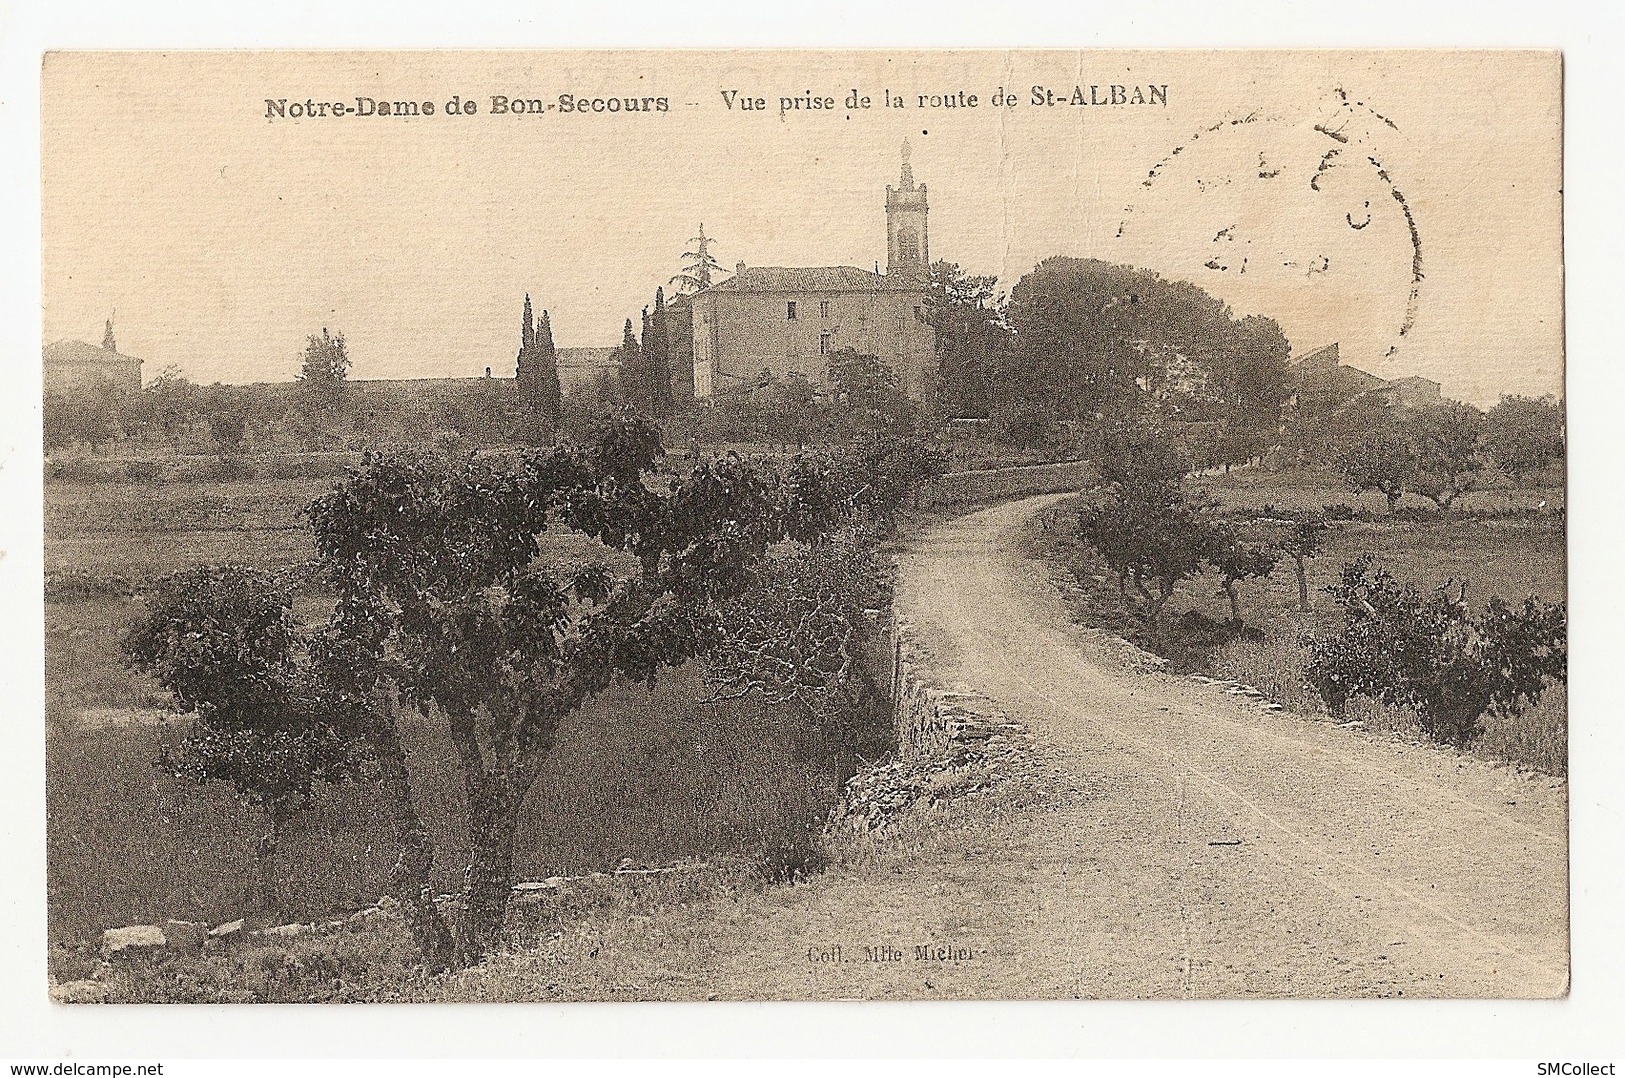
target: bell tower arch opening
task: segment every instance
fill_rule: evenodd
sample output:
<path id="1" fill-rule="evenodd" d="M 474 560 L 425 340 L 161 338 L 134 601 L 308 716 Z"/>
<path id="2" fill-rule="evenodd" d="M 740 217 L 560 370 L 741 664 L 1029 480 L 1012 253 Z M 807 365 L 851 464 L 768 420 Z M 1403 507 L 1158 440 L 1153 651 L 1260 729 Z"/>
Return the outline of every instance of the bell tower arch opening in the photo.
<path id="1" fill-rule="evenodd" d="M 905 138 L 901 152 L 902 160 L 899 186 L 886 189 L 886 211 L 888 246 L 887 274 L 906 274 L 925 275 L 930 265 L 928 237 L 928 205 L 926 184 L 916 185 L 912 174 L 910 144 Z"/>

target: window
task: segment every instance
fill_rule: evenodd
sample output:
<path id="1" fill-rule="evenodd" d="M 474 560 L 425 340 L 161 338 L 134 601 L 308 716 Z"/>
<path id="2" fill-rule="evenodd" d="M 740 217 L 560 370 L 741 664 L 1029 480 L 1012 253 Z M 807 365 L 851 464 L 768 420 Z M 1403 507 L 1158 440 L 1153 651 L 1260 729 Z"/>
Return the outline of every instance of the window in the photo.
<path id="1" fill-rule="evenodd" d="M 787 320 L 797 320 L 797 305 L 796 301 L 787 301 Z"/>
<path id="2" fill-rule="evenodd" d="M 820 301 L 820 317 L 827 319 L 830 315 L 830 302 L 826 300 L 824 301 Z"/>
<path id="3" fill-rule="evenodd" d="M 827 355 L 830 350 L 831 333 L 821 333 L 819 339 L 819 355 Z"/>

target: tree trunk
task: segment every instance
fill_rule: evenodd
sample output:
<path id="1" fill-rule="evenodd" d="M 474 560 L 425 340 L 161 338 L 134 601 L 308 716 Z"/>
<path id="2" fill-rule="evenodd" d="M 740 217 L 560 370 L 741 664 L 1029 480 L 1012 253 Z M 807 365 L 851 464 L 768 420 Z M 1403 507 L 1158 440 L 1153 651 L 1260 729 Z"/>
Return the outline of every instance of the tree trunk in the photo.
<path id="1" fill-rule="evenodd" d="M 1391 514 L 1397 509 L 1398 503 L 1404 492 L 1396 489 L 1392 491 L 1385 491 L 1388 513 Z"/>
<path id="2" fill-rule="evenodd" d="M 1232 624 L 1239 628 L 1242 624 L 1242 619 L 1239 608 L 1239 601 L 1237 591 L 1236 581 L 1227 578 L 1222 585 L 1229 602 Z"/>
<path id="3" fill-rule="evenodd" d="M 275 877 L 274 864 L 280 845 L 281 823 L 272 811 L 269 831 L 260 837 L 256 845 L 255 863 L 251 889 L 252 901 L 259 910 L 268 914 L 273 913 L 279 904 L 279 895 Z"/>
<path id="4" fill-rule="evenodd" d="M 470 809 L 470 861 L 465 873 L 462 914 L 457 943 L 460 964 L 470 967 L 501 946 L 504 919 L 513 883 L 513 843 L 519 808 L 525 793 L 524 784 L 512 782 L 509 776 L 499 775 L 485 779 Z"/>
<path id="5" fill-rule="evenodd" d="M 431 880 L 433 856 L 415 808 L 403 751 L 392 727 L 373 739 L 398 858 L 388 880 L 389 894 L 400 903 L 403 916 L 429 972 L 440 972 L 448 968 L 454 956 L 453 939 L 449 928 L 435 904 Z"/>
<path id="6" fill-rule="evenodd" d="M 1172 582 L 1165 582 L 1160 594 L 1153 600 L 1149 613 L 1149 627 L 1154 631 L 1158 628 L 1161 612 L 1173 593 L 1174 587 Z"/>
<path id="7" fill-rule="evenodd" d="M 1303 556 L 1295 555 L 1294 560 L 1299 596 L 1299 610 L 1306 613 L 1310 611 L 1305 563 Z"/>

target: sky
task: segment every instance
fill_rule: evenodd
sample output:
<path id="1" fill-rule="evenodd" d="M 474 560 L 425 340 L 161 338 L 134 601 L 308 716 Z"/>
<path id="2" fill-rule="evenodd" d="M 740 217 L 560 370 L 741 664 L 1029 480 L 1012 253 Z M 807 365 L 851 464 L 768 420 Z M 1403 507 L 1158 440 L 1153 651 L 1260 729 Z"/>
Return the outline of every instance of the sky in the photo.
<path id="1" fill-rule="evenodd" d="M 781 52 L 53 53 L 44 60 L 42 138 L 43 338 L 98 341 L 111 315 L 121 351 L 144 359 L 147 378 L 172 365 L 197 382 L 291 379 L 308 333 L 344 332 L 357 378 L 470 376 L 511 372 L 524 293 L 550 314 L 559 346 L 610 345 L 671 274 L 702 221 L 724 266 L 884 264 L 884 188 L 898 182 L 900 143 L 910 139 L 915 178 L 929 187 L 931 255 L 1011 285 L 1048 255 L 1106 258 L 1193 282 L 1245 313 L 1275 317 L 1299 354 L 1338 341 L 1344 361 L 1385 377 L 1430 376 L 1451 396 L 1487 405 L 1504 393 L 1563 393 L 1561 72 L 1557 54 L 1534 52 Z M 357 100 L 433 102 L 435 116 L 267 118 L 266 100 Z M 666 98 L 667 111 L 580 114 L 556 107 L 561 96 Z M 1166 88 L 1166 105 L 1065 105 L 1076 88 L 1110 102 L 1111 85 Z M 492 114 L 493 94 L 555 105 L 539 115 Z M 835 108 L 780 112 L 780 97 L 833 97 Z M 479 112 L 446 115 L 453 95 Z M 845 108 L 850 91 L 870 99 L 869 108 Z M 922 93 L 957 103 L 920 107 Z M 1001 87 L 1019 103 L 994 106 Z"/>

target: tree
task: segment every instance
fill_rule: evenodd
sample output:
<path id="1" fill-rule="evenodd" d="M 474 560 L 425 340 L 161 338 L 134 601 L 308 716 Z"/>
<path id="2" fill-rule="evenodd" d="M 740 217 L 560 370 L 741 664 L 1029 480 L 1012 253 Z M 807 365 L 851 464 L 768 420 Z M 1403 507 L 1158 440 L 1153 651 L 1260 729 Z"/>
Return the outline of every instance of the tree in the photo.
<path id="1" fill-rule="evenodd" d="M 1336 634 L 1306 638 L 1311 657 L 1305 673 L 1337 718 L 1342 716 L 1349 698 L 1364 696 L 1414 710 L 1424 731 L 1433 739 L 1464 749 L 1477 734 L 1484 714 L 1514 716 L 1539 701 L 1548 683 L 1566 679 L 1566 606 L 1529 597 L 1518 607 L 1495 596 L 1479 614 L 1466 603 L 1466 585 L 1448 582 L 1425 597 L 1415 586 L 1398 580 L 1366 555 L 1344 566 L 1339 582 L 1328 589 L 1344 611 L 1345 623 Z"/>
<path id="2" fill-rule="evenodd" d="M 898 514 L 916 503 L 919 492 L 931 481 L 944 473 L 948 462 L 948 454 L 915 434 L 872 432 L 859 436 L 836 456 L 836 470 L 842 477 L 854 507 L 872 518 L 876 529 L 887 535 L 894 529 Z"/>
<path id="3" fill-rule="evenodd" d="M 645 410 L 648 397 L 648 385 L 647 370 L 638 336 L 633 333 L 632 322 L 629 317 L 625 323 L 622 342 L 619 349 L 618 359 L 620 390 L 622 396 L 627 403 L 641 410 Z"/>
<path id="4" fill-rule="evenodd" d="M 1147 411 L 1163 419 L 1217 419 L 1257 433 L 1258 438 L 1273 437 L 1287 390 L 1286 343 L 1277 325 L 1265 318 L 1236 320 L 1227 305 L 1187 282 L 1167 280 L 1150 271 L 1093 260 L 1057 257 L 1044 260 L 1014 286 L 1004 314 L 1014 338 L 999 381 L 1005 391 L 1045 405 L 1061 416 L 1084 420 L 1113 420 Z"/>
<path id="5" fill-rule="evenodd" d="M 151 674 L 173 696 L 180 711 L 197 715 L 179 751 L 160 760 L 176 777 L 201 783 L 219 781 L 230 785 L 240 799 L 265 811 L 270 827 L 259 843 L 257 897 L 267 910 L 277 902 L 272 865 L 291 819 L 310 804 L 317 783 L 340 781 L 353 776 L 356 761 L 350 746 L 311 692 L 311 667 L 291 614 L 291 595 L 268 574 L 258 570 L 227 566 L 189 569 L 160 580 L 148 599 L 146 613 L 123 640 L 123 651 L 132 665 Z"/>
<path id="6" fill-rule="evenodd" d="M 926 320 L 935 328 L 942 410 L 953 416 L 987 417 L 997 397 L 998 370 L 1010 342 L 1010 334 L 995 298 L 996 276 L 969 276 L 955 263 L 938 261 L 930 267 L 926 300 Z"/>
<path id="7" fill-rule="evenodd" d="M 1269 577 L 1275 566 L 1275 554 L 1265 545 L 1242 542 L 1227 525 L 1213 524 L 1210 533 L 1212 545 L 1203 558 L 1221 577 L 1221 588 L 1229 602 L 1232 625 L 1239 630 L 1244 624 L 1239 605 L 1238 585 L 1241 580 Z"/>
<path id="8" fill-rule="evenodd" d="M 1299 611 L 1310 612 L 1309 596 L 1305 562 L 1319 555 L 1323 547 L 1325 536 L 1330 526 L 1321 512 L 1306 511 L 1293 514 L 1290 518 L 1287 534 L 1280 544 L 1281 551 L 1293 560 L 1299 596 Z"/>
<path id="9" fill-rule="evenodd" d="M 1392 513 L 1405 492 L 1411 488 L 1418 466 L 1414 447 L 1394 430 L 1369 433 L 1357 443 L 1338 452 L 1337 469 L 1348 485 L 1357 492 L 1379 490 L 1386 498 L 1388 511 Z"/>
<path id="10" fill-rule="evenodd" d="M 1446 401 L 1417 409 L 1404 418 L 1401 429 L 1412 447 L 1414 462 L 1410 482 L 1414 492 L 1430 499 L 1443 511 L 1448 511 L 1458 496 L 1476 487 L 1479 468 L 1477 453 L 1479 438 L 1484 428 L 1484 414 L 1471 405 L 1456 401 Z"/>
<path id="11" fill-rule="evenodd" d="M 45 393 L 42 403 L 42 427 L 43 445 L 48 455 L 51 450 L 71 448 L 76 442 L 76 432 L 72 404 L 69 398 L 60 394 Z"/>
<path id="12" fill-rule="evenodd" d="M 679 294 L 688 294 L 705 290 L 711 287 L 717 273 L 722 272 L 722 267 L 710 252 L 714 239 L 705 235 L 703 223 L 699 226 L 699 234 L 688 241 L 692 248 L 683 252 L 684 267 L 666 283 L 676 285 Z"/>
<path id="13" fill-rule="evenodd" d="M 171 447 L 179 447 L 201 412 L 200 390 L 174 366 L 166 366 L 144 388 L 142 394 L 149 429 L 155 429 Z"/>
<path id="14" fill-rule="evenodd" d="M 558 372 L 557 355 L 551 331 L 549 312 L 544 310 L 540 321 L 534 321 L 530 297 L 527 292 L 524 303 L 521 346 L 516 360 L 515 381 L 523 408 L 540 419 L 547 431 L 556 430 L 561 418 L 562 396 Z"/>
<path id="15" fill-rule="evenodd" d="M 719 633 L 704 653 L 705 675 L 716 699 L 751 696 L 795 707 L 825 744 L 835 763 L 840 786 L 856 773 L 860 756 L 866 751 L 876 758 L 890 746 L 873 738 L 877 716 L 887 713 L 887 701 L 868 670 L 877 641 L 877 624 L 868 614 L 888 604 L 891 587 L 873 534 L 861 526 L 849 526 L 809 542 L 776 551 L 764 560 L 749 588 L 722 599 L 717 609 Z"/>
<path id="16" fill-rule="evenodd" d="M 463 780 L 471 848 L 456 939 L 459 960 L 471 963 L 497 945 L 512 879 L 513 841 L 521 805 L 554 743 L 561 720 L 616 681 L 647 681 L 700 653 L 718 631 L 705 612 L 749 584 L 754 563 L 776 542 L 807 539 L 828 527 L 839 502 L 831 469 L 803 459 L 775 471 L 733 457 L 696 466 L 686 477 L 648 483 L 662 452 L 658 429 L 644 419 L 621 417 L 606 425 L 589 448 L 560 447 L 512 462 L 423 456 L 377 461 L 311 507 L 318 553 L 333 579 L 345 637 L 364 642 L 365 668 L 381 671 L 408 701 L 444 714 Z M 629 556 L 624 564 L 585 559 L 559 572 L 537 564 L 540 535 L 562 525 Z"/>
<path id="17" fill-rule="evenodd" d="M 120 421 L 123 403 L 104 387 L 87 387 L 60 399 L 62 406 L 60 415 L 47 417 L 48 429 L 54 426 L 53 437 L 65 438 L 65 444 L 82 443 L 99 455 L 108 445 L 124 436 L 126 432 Z"/>
<path id="18" fill-rule="evenodd" d="M 224 412 L 211 412 L 208 418 L 210 434 L 222 454 L 234 452 L 241 444 L 246 434 L 246 422 L 240 414 Z"/>
<path id="19" fill-rule="evenodd" d="M 1234 437 L 1258 445 L 1272 444 L 1279 434 L 1280 418 L 1293 386 L 1289 365 L 1291 345 L 1277 322 L 1264 316 L 1250 315 L 1224 325 L 1219 346 L 1211 350 L 1209 393 Z"/>
<path id="20" fill-rule="evenodd" d="M 330 335 L 325 326 L 320 335 L 309 335 L 304 353 L 302 367 L 297 379 L 311 401 L 320 406 L 330 406 L 344 399 L 348 374 L 351 364 L 343 334 Z"/>
<path id="21" fill-rule="evenodd" d="M 793 444 L 798 450 L 804 447 L 811 433 L 813 423 L 819 412 L 814 386 L 806 376 L 796 372 L 781 380 L 775 378 L 766 386 L 740 394 L 728 394 L 728 404 L 736 406 L 747 400 L 756 407 L 746 409 L 750 414 L 745 423 L 754 427 L 754 433 L 786 449 Z"/>
<path id="22" fill-rule="evenodd" d="M 1551 396 L 1535 397 L 1505 395 L 1486 414 L 1481 444 L 1484 455 L 1491 464 L 1515 484 L 1563 459 L 1565 452 L 1565 405 Z"/>
<path id="23" fill-rule="evenodd" d="M 1094 548 L 1118 576 L 1124 592 L 1131 584 L 1141 600 L 1146 622 L 1155 631 L 1163 609 L 1180 582 L 1198 573 L 1219 542 L 1209 514 L 1210 504 L 1193 502 L 1169 482 L 1147 481 L 1114 483 L 1103 496 L 1089 502 L 1079 511 L 1077 522 L 1078 536 Z"/>
<path id="24" fill-rule="evenodd" d="M 663 288 L 657 288 L 652 315 L 646 312 L 645 329 L 641 345 L 646 386 L 648 413 L 655 418 L 668 418 L 673 410 L 672 376 L 667 311 Z"/>
<path id="25" fill-rule="evenodd" d="M 835 407 L 833 416 L 837 424 L 849 432 L 863 433 L 881 430 L 905 431 L 912 428 L 918 412 L 917 406 L 900 389 L 897 373 L 876 356 L 847 348 L 831 351 L 827 357 L 828 382 Z"/>
<path id="26" fill-rule="evenodd" d="M 1176 489 L 1190 469 L 1190 462 L 1167 431 L 1150 422 L 1129 420 L 1104 426 L 1100 432 L 1100 448 L 1095 461 L 1101 483 L 1131 490 L 1168 486 Z"/>

